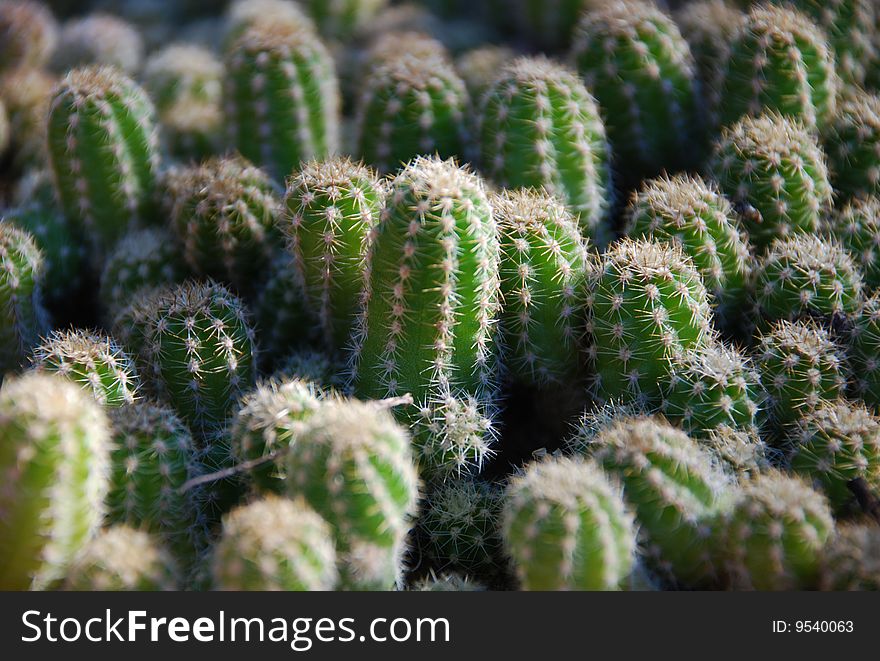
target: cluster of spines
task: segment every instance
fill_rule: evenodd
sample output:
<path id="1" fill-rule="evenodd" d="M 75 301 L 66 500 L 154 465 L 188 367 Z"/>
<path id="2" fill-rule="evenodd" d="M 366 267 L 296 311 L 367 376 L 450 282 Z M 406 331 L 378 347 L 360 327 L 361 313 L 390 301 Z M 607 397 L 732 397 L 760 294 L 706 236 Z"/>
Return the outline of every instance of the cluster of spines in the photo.
<path id="1" fill-rule="evenodd" d="M 838 110 L 822 132 L 822 143 L 827 155 L 831 182 L 835 190 L 844 198 L 856 198 L 880 193 L 880 166 L 877 161 L 880 156 L 880 97 L 858 90 L 853 90 L 842 96 Z"/>

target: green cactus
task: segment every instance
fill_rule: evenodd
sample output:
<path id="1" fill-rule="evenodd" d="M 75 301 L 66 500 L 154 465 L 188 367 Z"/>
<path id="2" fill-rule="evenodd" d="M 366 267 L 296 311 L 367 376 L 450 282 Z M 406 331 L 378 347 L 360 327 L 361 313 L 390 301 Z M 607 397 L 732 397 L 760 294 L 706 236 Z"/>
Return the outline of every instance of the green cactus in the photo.
<path id="1" fill-rule="evenodd" d="M 288 240 L 288 250 L 293 257 L 296 284 L 301 288 L 314 311 L 326 349 L 333 353 L 340 352 L 349 342 L 360 300 L 362 276 L 373 229 L 379 221 L 385 194 L 383 185 L 372 170 L 347 158 L 308 162 L 288 180 L 282 226 Z"/>
<path id="2" fill-rule="evenodd" d="M 822 144 L 827 154 L 831 185 L 844 198 L 857 198 L 880 193 L 880 165 L 876 162 L 880 148 L 880 97 L 856 89 L 842 98 L 837 112 L 822 132 Z"/>
<path id="3" fill-rule="evenodd" d="M 27 67 L 39 68 L 47 63 L 58 41 L 58 25 L 51 11 L 44 3 L 27 0 L 6 0 L 0 6 L 0 71 L 4 71 Z"/>
<path id="4" fill-rule="evenodd" d="M 664 169 L 674 170 L 699 162 L 701 135 L 695 62 L 686 42 L 672 19 L 651 2 L 615 0 L 597 5 L 583 14 L 575 30 L 571 57 L 602 109 L 615 160 L 626 179 L 620 182 L 625 188 L 637 182 L 639 177 L 654 176 Z"/>
<path id="5" fill-rule="evenodd" d="M 731 508 L 717 518 L 712 527 L 713 548 L 724 575 L 724 582 L 733 589 L 748 590 L 774 590 L 811 589 L 816 583 L 821 549 L 833 531 L 834 522 L 825 499 L 800 480 L 780 473 L 771 472 L 759 476 L 742 486 Z"/>
<path id="6" fill-rule="evenodd" d="M 67 571 L 62 589 L 77 591 L 177 591 L 181 584 L 181 577 L 174 558 L 147 533 L 127 526 L 115 526 L 103 531 L 86 545 Z"/>
<path id="7" fill-rule="evenodd" d="M 602 120 L 596 102 L 574 73 L 544 57 L 523 57 L 514 60 L 503 68 L 486 92 L 481 104 L 479 141 L 483 165 L 487 174 L 500 185 L 506 187 L 542 187 L 563 201 L 577 217 L 583 233 L 601 245 L 607 244 L 614 236 L 608 217 L 613 195 L 610 166 L 610 152 Z"/>
<path id="8" fill-rule="evenodd" d="M 328 521 L 335 534 L 341 589 L 391 589 L 399 579 L 404 542 L 414 516 L 418 493 L 417 474 L 411 458 L 409 438 L 403 428 L 396 424 L 388 411 L 374 404 L 350 401 L 337 403 L 327 402 L 312 415 L 292 446 L 287 458 L 288 492 L 290 496 L 301 496 Z"/>
<path id="9" fill-rule="evenodd" d="M 691 261 L 677 246 L 625 238 L 611 247 L 604 255 L 595 273 L 591 276 L 586 303 L 587 317 L 587 357 L 594 369 L 593 391 L 600 400 L 626 399 L 644 404 L 659 403 L 661 384 L 668 376 L 672 358 L 686 350 L 706 344 L 711 333 L 711 312 L 703 280 Z"/>
<path id="10" fill-rule="evenodd" d="M 336 556 L 330 526 L 302 500 L 294 501 L 277 497 L 268 497 L 232 511 L 224 517 L 222 533 L 214 548 L 210 564 L 214 588 L 229 591 L 325 591 L 334 589 L 337 582 Z"/>
<path id="11" fill-rule="evenodd" d="M 509 63 L 515 56 L 514 51 L 505 46 L 489 45 L 481 46 L 468 51 L 455 58 L 455 68 L 465 84 L 474 103 L 478 105 L 484 94 L 491 86 L 501 69 Z"/>
<path id="12" fill-rule="evenodd" d="M 88 15 L 72 19 L 65 23 L 60 33 L 57 46 L 54 50 L 51 60 L 51 67 L 58 72 L 63 72 L 80 67 L 92 65 L 112 67 L 130 75 L 137 73 L 143 65 L 145 46 L 139 30 L 131 23 L 119 17 L 108 13 L 96 12 Z"/>
<path id="13" fill-rule="evenodd" d="M 851 200 L 841 208 L 836 209 L 826 223 L 826 233 L 848 251 L 861 270 L 866 291 L 873 291 L 880 286 L 880 198 L 870 196 Z"/>
<path id="14" fill-rule="evenodd" d="M 629 575 L 634 561 L 636 538 L 634 519 L 624 503 L 619 490 L 598 467 L 579 458 L 549 459 L 531 464 L 522 475 L 513 478 L 505 490 L 502 520 L 502 531 L 506 548 L 511 557 L 523 590 L 617 590 Z"/>
<path id="15" fill-rule="evenodd" d="M 21 377 L 7 378 L 0 390 L 0 436 L 5 440 L 0 446 L 0 470 L 4 484 L 0 492 L 0 585 L 4 590 L 42 589 L 62 576 L 68 564 L 100 526 L 103 518 L 109 466 L 108 423 L 100 407 L 76 386 L 55 375 L 29 373 Z"/>
<path id="16" fill-rule="evenodd" d="M 395 178 L 382 221 L 377 228 L 365 274 L 364 300 L 351 354 L 355 392 L 362 397 L 380 398 L 411 393 L 417 404 L 456 390 L 486 400 L 494 394 L 496 365 L 493 349 L 493 323 L 498 304 L 498 246 L 495 220 L 481 180 L 449 159 L 417 157 Z"/>
<path id="17" fill-rule="evenodd" d="M 310 349 L 302 349 L 289 354 L 280 361 L 274 373 L 276 378 L 283 380 L 297 379 L 310 382 L 323 390 L 340 389 L 344 384 L 343 363 L 321 352 Z"/>
<path id="18" fill-rule="evenodd" d="M 327 156 L 338 150 L 340 101 L 337 79 L 332 58 L 310 26 L 281 21 L 276 23 L 259 22 L 244 31 L 229 48 L 227 53 L 226 116 L 232 142 L 245 158 L 266 168 L 275 179 L 282 180 L 305 160 Z"/>
<path id="19" fill-rule="evenodd" d="M 135 299 L 116 313 L 112 321 L 112 337 L 117 339 L 128 354 L 134 359 L 145 389 L 152 394 L 156 394 L 158 384 L 156 383 L 157 367 L 153 359 L 154 344 L 150 342 L 151 328 L 150 324 L 160 298 L 170 291 L 169 287 L 141 291 Z"/>
<path id="20" fill-rule="evenodd" d="M 876 411 L 880 406 L 880 293 L 876 293 L 865 301 L 853 319 L 850 342 L 848 348 L 849 368 L 849 379 L 855 396 L 862 398 L 867 405 Z"/>
<path id="21" fill-rule="evenodd" d="M 719 459 L 721 467 L 739 482 L 750 480 L 756 475 L 768 469 L 775 454 L 760 437 L 755 429 L 747 430 L 736 429 L 727 425 L 721 425 L 709 431 L 705 438 L 698 439 L 702 446 L 707 448 L 713 455 Z"/>
<path id="22" fill-rule="evenodd" d="M 48 138 L 50 162 L 60 202 L 66 215 L 81 226 L 99 251 L 108 249 L 130 226 L 149 222 L 156 213 L 154 197 L 155 179 L 159 161 L 152 103 L 140 87 L 124 75 L 109 67 L 88 67 L 71 71 L 56 88 L 48 119 Z"/>
<path id="23" fill-rule="evenodd" d="M 267 279 L 258 290 L 254 306 L 255 327 L 257 331 L 261 356 L 268 363 L 275 365 L 293 349 L 304 349 L 314 344 L 318 344 L 318 339 L 314 337 L 318 325 L 304 293 L 300 287 L 295 286 L 298 275 L 292 256 L 283 251 L 269 264 Z"/>
<path id="24" fill-rule="evenodd" d="M 455 574 L 443 574 L 439 576 L 432 575 L 419 581 L 412 586 L 411 590 L 416 591 L 429 592 L 457 592 L 486 591 L 488 588 L 481 583 L 474 581 L 468 577 Z"/>
<path id="25" fill-rule="evenodd" d="M 820 566 L 819 589 L 823 590 L 844 591 L 876 591 L 880 589 L 880 530 L 875 525 L 840 525 L 822 552 Z"/>
<path id="26" fill-rule="evenodd" d="M 8 132 L 9 147 L 13 168 L 23 170 L 32 167 L 42 168 L 47 161 L 46 128 L 45 117 L 48 113 L 53 92 L 56 82 L 54 77 L 41 69 L 29 68 L 17 68 L 0 75 L 0 99 L 5 107 L 9 124 Z M 4 141 L 0 137 L 0 146 Z"/>
<path id="27" fill-rule="evenodd" d="M 798 232 L 813 234 L 817 232 L 822 216 L 831 210 L 832 190 L 823 153 L 814 135 L 798 122 L 773 112 L 753 118 L 748 117 L 723 130 L 716 144 L 709 168 L 723 192 L 736 203 L 752 205 L 757 213 L 744 214 L 743 221 L 751 242 L 758 253 L 764 252 L 775 238 L 785 239 Z"/>
<path id="28" fill-rule="evenodd" d="M 385 0 L 306 0 L 305 5 L 308 12 L 320 31 L 325 35 L 338 38 L 348 38 L 365 28 L 389 2 Z"/>

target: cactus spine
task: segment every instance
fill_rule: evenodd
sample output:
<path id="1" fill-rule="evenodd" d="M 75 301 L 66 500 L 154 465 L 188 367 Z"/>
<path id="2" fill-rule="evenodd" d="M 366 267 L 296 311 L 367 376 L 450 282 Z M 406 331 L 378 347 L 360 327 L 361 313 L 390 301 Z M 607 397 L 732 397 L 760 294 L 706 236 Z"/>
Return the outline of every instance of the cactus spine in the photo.
<path id="1" fill-rule="evenodd" d="M 876 410 L 880 405 L 880 293 L 876 293 L 865 301 L 853 319 L 851 338 L 848 348 L 849 364 L 849 375 L 855 395 L 859 396 L 871 407 Z"/>
<path id="2" fill-rule="evenodd" d="M 880 198 L 871 196 L 851 200 L 841 208 L 836 209 L 826 224 L 826 232 L 844 248 L 846 249 L 859 266 L 862 273 L 865 287 L 869 291 L 873 291 L 880 286 Z"/>
<path id="3" fill-rule="evenodd" d="M 837 112 L 822 132 L 822 142 L 827 155 L 831 182 L 835 190 L 844 198 L 858 198 L 880 193 L 880 166 L 877 161 L 880 150 L 880 97 L 854 89 L 842 98 Z"/>

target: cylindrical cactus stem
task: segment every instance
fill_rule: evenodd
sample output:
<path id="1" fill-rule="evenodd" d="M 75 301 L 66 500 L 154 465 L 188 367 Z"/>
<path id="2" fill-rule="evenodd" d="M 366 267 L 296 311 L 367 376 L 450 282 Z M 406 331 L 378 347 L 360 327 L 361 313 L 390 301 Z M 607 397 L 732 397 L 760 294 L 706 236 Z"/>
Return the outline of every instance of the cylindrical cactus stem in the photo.
<path id="1" fill-rule="evenodd" d="M 620 588 L 632 569 L 637 544 L 634 518 L 624 503 L 620 491 L 597 466 L 580 458 L 551 458 L 530 464 L 522 475 L 514 477 L 505 489 L 502 520 L 504 542 L 524 590 L 612 590 Z"/>
<path id="2" fill-rule="evenodd" d="M 821 556 L 818 588 L 827 591 L 880 591 L 880 529 L 872 525 L 859 525 L 849 524 L 839 526 L 823 550 Z"/>
<path id="3" fill-rule="evenodd" d="M 866 196 L 851 200 L 842 207 L 835 210 L 825 224 L 825 232 L 845 248 L 860 267 L 863 278 L 864 289 L 871 292 L 880 287 L 880 197 Z"/>
<path id="4" fill-rule="evenodd" d="M 312 415 L 288 453 L 287 463 L 289 496 L 302 496 L 330 525 L 335 536 L 341 588 L 390 590 L 399 581 L 405 540 L 412 523 L 418 496 L 418 478 L 412 459 L 408 435 L 394 420 L 388 411 L 375 404 L 348 401 L 344 402 L 327 402 Z"/>
<path id="5" fill-rule="evenodd" d="M 717 518 L 713 525 L 713 545 L 727 585 L 733 589 L 748 590 L 785 590 L 814 588 L 818 574 L 820 553 L 835 526 L 825 498 L 799 479 L 771 471 L 743 485 L 731 509 Z"/>
<path id="6" fill-rule="evenodd" d="M 854 316 L 848 349 L 849 367 L 849 379 L 855 396 L 862 398 L 866 404 L 876 410 L 880 407 L 880 293 L 876 293 L 867 299 Z"/>
<path id="7" fill-rule="evenodd" d="M 751 243 L 758 253 L 764 252 L 775 238 L 785 239 L 798 232 L 814 234 L 818 231 L 821 218 L 831 209 L 832 191 L 823 152 L 813 134 L 797 121 L 775 113 L 769 113 L 754 118 L 748 117 L 723 130 L 716 144 L 709 168 L 722 191 L 737 204 L 753 206 L 755 212 L 742 215 Z"/>
<path id="8" fill-rule="evenodd" d="M 212 580 L 214 589 L 229 591 L 325 591 L 334 589 L 337 582 L 336 552 L 330 526 L 303 501 L 271 496 L 233 510 L 224 517 L 221 536 L 214 546 L 210 563 Z"/>
<path id="9" fill-rule="evenodd" d="M 587 357 L 595 370 L 593 388 L 595 395 L 601 400 L 623 399 L 644 404 L 659 403 L 662 382 L 668 377 L 672 358 L 686 350 L 704 345 L 711 336 L 711 311 L 702 278 L 690 259 L 677 246 L 640 240 L 624 239 L 611 247 L 604 255 L 595 273 L 591 274 L 586 300 L 587 322 Z"/>
<path id="10" fill-rule="evenodd" d="M 301 288 L 315 313 L 325 348 L 332 353 L 340 352 L 349 344 L 352 329 L 357 317 L 366 258 L 373 229 L 379 222 L 385 196 L 384 186 L 372 170 L 347 158 L 336 158 L 324 161 L 308 162 L 288 180 L 282 223 L 282 227 L 288 239 L 288 250 L 293 258 L 297 286 Z"/>
<path id="11" fill-rule="evenodd" d="M 465 86 L 448 59 L 434 55 L 422 56 L 403 54 L 395 57 L 387 57 L 368 73 L 358 105 L 356 119 L 356 140 L 357 150 L 365 160 L 383 172 L 393 171 L 417 155 L 435 153 L 445 158 L 469 156 L 468 114 L 470 109 L 470 100 Z"/>
<path id="12" fill-rule="evenodd" d="M 48 329 L 48 319 L 41 302 L 41 289 L 45 268 L 44 256 L 34 239 L 28 232 L 18 228 L 4 219 L 0 224 L 0 374 L 13 370 L 20 366 L 26 357 L 39 340 L 40 335 Z"/>
<path id="13" fill-rule="evenodd" d="M 536 385 L 563 384 L 577 375 L 578 363 L 577 326 L 581 319 L 582 298 L 589 264 L 588 241 L 581 238 L 576 218 L 554 197 L 532 189 L 521 189 L 490 196 L 499 232 L 501 297 L 504 302 L 499 317 L 499 339 L 506 355 L 504 362 L 513 379 Z"/>
<path id="14" fill-rule="evenodd" d="M 173 556 L 164 548 L 149 533 L 126 526 L 120 525 L 103 530 L 83 548 L 67 571 L 63 583 L 63 590 L 86 591 L 175 591 L 181 588 L 181 575 Z"/>
<path id="15" fill-rule="evenodd" d="M 132 404 L 137 397 L 140 381 L 133 359 L 124 352 L 114 339 L 101 333 L 83 330 L 56 331 L 51 333 L 34 351 L 32 360 L 35 368 L 41 371 L 55 372 L 69 379 L 91 393 L 100 404 L 110 408 Z"/>
<path id="16" fill-rule="evenodd" d="M 574 73 L 544 57 L 523 57 L 514 60 L 503 68 L 486 92 L 481 102 L 479 143 L 484 170 L 498 184 L 505 187 L 539 187 L 556 196 L 576 215 L 583 234 L 604 246 L 614 237 L 608 216 L 613 196 L 611 176 L 611 155 L 599 109 L 594 99 Z"/>
<path id="17" fill-rule="evenodd" d="M 324 353 L 310 349 L 303 349 L 292 352 L 279 361 L 274 373 L 275 379 L 286 380 L 296 379 L 310 382 L 320 389 L 325 390 L 341 389 L 344 384 L 344 363 Z"/>
<path id="18" fill-rule="evenodd" d="M 651 2 L 613 0 L 591 8 L 583 13 L 574 35 L 571 57 L 602 109 L 615 160 L 622 172 L 624 188 L 636 183 L 640 177 L 657 175 L 663 169 L 673 170 L 699 162 L 702 132 L 698 110 L 698 89 L 695 64 L 687 43 L 672 19 Z"/>
<path id="19" fill-rule="evenodd" d="M 322 34 L 332 37 L 341 38 L 348 38 L 364 28 L 389 4 L 388 0 L 306 0 L 306 9 Z"/>
<path id="20" fill-rule="evenodd" d="M 282 244 L 277 224 L 281 208 L 276 189 L 266 172 L 239 156 L 210 158 L 201 164 L 169 171 L 164 179 L 165 196 L 174 229 L 183 247 L 184 257 L 190 268 L 197 274 L 232 283 L 242 294 L 250 294 L 256 288 L 256 282 Z"/>
<path id="21" fill-rule="evenodd" d="M 418 156 L 394 180 L 382 221 L 377 227 L 364 277 L 364 300 L 351 354 L 355 392 L 362 397 L 380 398 L 411 393 L 416 402 L 429 401 L 432 397 L 450 392 L 490 399 L 495 393 L 497 366 L 493 349 L 494 319 L 498 305 L 499 278 L 498 273 L 499 251 L 495 219 L 481 180 L 452 161 Z"/>
<path id="22" fill-rule="evenodd" d="M 880 97 L 857 90 L 852 90 L 840 100 L 838 109 L 832 119 L 824 128 L 821 135 L 823 146 L 827 155 L 831 183 L 835 191 L 843 198 L 858 198 L 880 194 L 880 165 L 877 158 L 880 153 Z"/>
<path id="23" fill-rule="evenodd" d="M 99 405 L 75 385 L 58 376 L 32 373 L 16 378 L 7 378 L 0 390 L 0 435 L 5 440 L 0 446 L 0 472 L 4 485 L 0 492 L 0 584 L 4 590 L 42 589 L 63 576 L 66 566 L 101 525 L 105 509 L 104 500 L 108 485 L 107 474 L 109 470 L 108 422 Z"/>
<path id="24" fill-rule="evenodd" d="M 27 67 L 40 68 L 47 63 L 58 42 L 58 25 L 50 9 L 42 2 L 27 0 L 9 0 L 0 4 L 0 72 Z"/>
<path id="25" fill-rule="evenodd" d="M 81 225 L 99 252 L 108 249 L 131 225 L 147 223 L 155 216 L 155 179 L 159 161 L 152 103 L 140 87 L 124 75 L 109 67 L 88 67 L 71 71 L 56 88 L 48 119 L 48 138 L 50 162 L 60 202 L 65 213 Z"/>
<path id="26" fill-rule="evenodd" d="M 152 359 L 155 347 L 151 340 L 151 324 L 159 299 L 170 291 L 171 287 L 146 290 L 142 290 L 134 300 L 116 313 L 112 321 L 112 336 L 118 340 L 128 355 L 134 358 L 143 386 L 152 394 L 156 394 L 158 385 L 156 364 Z"/>
<path id="27" fill-rule="evenodd" d="M 340 124 L 340 95 L 332 57 L 309 26 L 282 22 L 271 24 L 261 22 L 253 25 L 242 33 L 229 48 L 227 55 L 226 114 L 232 142 L 245 158 L 266 168 L 275 179 L 283 180 L 303 161 L 332 154 L 338 148 Z"/>
<path id="28" fill-rule="evenodd" d="M 484 45 L 468 51 L 456 57 L 455 62 L 456 69 L 466 86 L 475 105 L 479 105 L 484 94 L 491 86 L 501 69 L 514 59 L 514 51 L 506 46 L 492 45 Z"/>

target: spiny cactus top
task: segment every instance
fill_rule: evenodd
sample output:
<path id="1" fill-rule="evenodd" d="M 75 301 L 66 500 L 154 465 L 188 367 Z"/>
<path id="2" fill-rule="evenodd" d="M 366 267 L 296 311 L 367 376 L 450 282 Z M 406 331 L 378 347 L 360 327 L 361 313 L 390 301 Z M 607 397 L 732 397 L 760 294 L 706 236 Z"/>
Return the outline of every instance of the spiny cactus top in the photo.
<path id="1" fill-rule="evenodd" d="M 613 195 L 610 167 L 610 153 L 600 112 L 593 98 L 574 73 L 542 56 L 518 58 L 503 68 L 483 97 L 480 116 L 480 148 L 484 171 L 503 187 L 542 187 L 562 200 L 578 218 L 584 234 L 604 245 L 613 237 L 607 216 Z"/>
<path id="2" fill-rule="evenodd" d="M 372 170 L 347 158 L 336 158 L 324 161 L 308 162 L 288 180 L 282 227 L 288 238 L 288 248 L 293 257 L 297 282 L 315 310 L 326 348 L 334 353 L 342 350 L 349 341 L 352 327 L 356 319 L 365 262 L 372 230 L 379 221 L 385 195 L 384 186 Z"/>
<path id="3" fill-rule="evenodd" d="M 536 462 L 529 466 L 523 475 L 514 477 L 506 488 L 503 509 L 502 527 L 506 549 L 512 557 L 523 590 L 611 590 L 619 588 L 632 569 L 636 543 L 634 520 L 621 498 L 620 489 L 612 484 L 598 467 L 579 458 L 561 458 Z"/>
<path id="4" fill-rule="evenodd" d="M 143 90 L 129 78 L 110 67 L 88 67 L 71 71 L 57 87 L 52 101 L 48 122 L 49 157 L 59 199 L 66 214 L 83 225 L 95 245 L 105 249 L 123 234 L 130 225 L 149 222 L 155 214 L 154 194 L 155 178 L 159 163 L 153 106 Z"/>
<path id="5" fill-rule="evenodd" d="M 286 22 L 258 23 L 243 32 L 230 47 L 227 55 L 226 114 L 232 141 L 244 157 L 267 168 L 274 178 L 281 181 L 305 160 L 327 156 L 338 149 L 340 101 L 338 85 L 332 57 L 310 27 Z"/>
<path id="6" fill-rule="evenodd" d="M 604 255 L 596 272 L 591 275 L 586 301 L 587 319 L 587 356 L 595 368 L 595 392 L 603 400 L 622 398 L 646 403 L 659 398 L 661 382 L 669 372 L 671 358 L 689 348 L 701 345 L 708 339 L 711 329 L 711 312 L 703 280 L 691 261 L 677 246 L 640 240 L 624 239 L 611 247 Z"/>
<path id="7" fill-rule="evenodd" d="M 432 573 L 423 579 L 418 581 L 408 589 L 415 591 L 457 592 L 484 591 L 488 589 L 484 584 L 475 581 L 469 577 L 456 574 L 445 573 L 438 576 Z"/>
<path id="8" fill-rule="evenodd" d="M 142 36 L 136 27 L 127 21 L 111 14 L 101 13 L 94 13 L 80 18 L 72 19 L 66 23 L 61 31 L 58 44 L 52 55 L 52 67 L 60 72 L 73 68 L 88 65 L 104 65 L 113 67 L 130 74 L 136 73 L 142 67 L 145 47 Z"/>
<path id="9" fill-rule="evenodd" d="M 856 395 L 862 397 L 866 403 L 873 407 L 880 407 L 880 293 L 876 293 L 866 300 L 854 317 L 850 345 L 848 349 L 851 382 Z"/>
<path id="10" fill-rule="evenodd" d="M 870 194 L 880 194 L 880 113 L 880 97 L 857 90 L 849 93 L 841 99 L 838 110 L 822 132 L 823 145 L 827 154 L 831 180 L 834 189 L 844 197 L 863 197 Z"/>
<path id="11" fill-rule="evenodd" d="M 422 60 L 438 58 L 446 63 L 451 63 L 449 51 L 442 42 L 421 31 L 402 31 L 394 30 L 386 33 L 382 33 L 372 41 L 366 51 L 361 68 L 361 73 L 366 77 L 372 69 L 404 57 L 410 57 Z"/>
<path id="12" fill-rule="evenodd" d="M 721 425 L 709 431 L 705 438 L 699 439 L 702 445 L 720 460 L 722 468 L 737 480 L 742 481 L 750 479 L 770 466 L 770 460 L 776 455 L 759 436 L 756 429 L 746 430 L 735 429 L 727 425 Z"/>
<path id="13" fill-rule="evenodd" d="M 382 172 L 393 170 L 417 155 L 436 153 L 443 157 L 468 156 L 469 136 L 467 126 L 470 101 L 464 84 L 448 60 L 434 56 L 421 57 L 405 53 L 394 57 L 388 57 L 368 73 L 358 105 L 356 121 L 356 142 L 358 151 L 367 162 L 374 165 Z"/>
<path id="14" fill-rule="evenodd" d="M 309 14 L 315 22 L 319 30 L 325 35 L 342 38 L 348 37 L 362 29 L 388 4 L 390 0 L 306 0 L 305 4 Z"/>
<path id="15" fill-rule="evenodd" d="M 0 4 L 0 71 L 12 70 L 21 67 L 40 67 L 47 62 L 56 45 L 58 37 L 58 26 L 50 10 L 43 3 L 29 0 L 6 0 Z"/>
<path id="16" fill-rule="evenodd" d="M 759 253 L 764 251 L 775 238 L 786 238 L 798 232 L 817 233 L 821 217 L 831 208 L 832 192 L 823 152 L 813 134 L 797 121 L 775 113 L 768 113 L 755 118 L 748 117 L 723 130 L 715 148 L 710 168 L 722 191 L 736 203 L 752 205 L 758 213 L 744 214 L 743 220 L 751 242 Z"/>
<path id="17" fill-rule="evenodd" d="M 253 25 L 259 23 L 264 23 L 269 25 L 282 23 L 294 26 L 301 26 L 310 28 L 314 31 L 315 27 L 311 20 L 295 0 L 235 0 L 230 3 L 225 16 L 225 42 L 230 43 Z"/>
<path id="18" fill-rule="evenodd" d="M 359 396 L 379 398 L 411 392 L 416 402 L 427 401 L 433 394 L 459 390 L 480 397 L 493 395 L 496 367 L 493 349 L 494 319 L 498 305 L 498 266 L 499 252 L 495 219 L 481 180 L 449 159 L 417 157 L 395 178 L 382 221 L 378 226 L 365 275 L 364 301 L 352 352 L 354 387 Z"/>
<path id="19" fill-rule="evenodd" d="M 846 249 L 861 269 L 866 290 L 873 291 L 880 285 L 880 198 L 869 196 L 856 198 L 848 202 L 841 208 L 836 209 L 828 220 L 825 229 L 830 236 Z"/>
<path id="20" fill-rule="evenodd" d="M 5 106 L 9 127 L 8 145 L 14 167 L 24 169 L 31 166 L 45 167 L 47 156 L 46 134 L 47 130 L 45 117 L 48 112 L 53 91 L 56 81 L 54 77 L 41 69 L 19 68 L 0 75 L 0 103 Z"/>
<path id="21" fill-rule="evenodd" d="M 880 530 L 874 525 L 856 525 L 850 524 L 839 526 L 823 551 L 820 566 L 819 588 L 823 590 L 848 591 L 861 590 L 880 591 Z"/>
<path id="22" fill-rule="evenodd" d="M 234 510 L 224 517 L 222 533 L 213 550 L 210 563 L 214 588 L 219 590 L 286 591 L 321 591 L 332 590 L 337 582 L 336 554 L 330 528 L 304 501 L 275 497 L 269 497 Z"/>
<path id="23" fill-rule="evenodd" d="M 699 156 L 699 125 L 696 68 L 688 46 L 672 19 L 652 3 L 635 0 L 613 0 L 590 7 L 582 16 L 573 38 L 572 57 L 587 86 L 596 97 L 602 109 L 616 162 L 633 178 L 655 175 L 665 168 L 672 170 L 688 165 Z"/>
<path id="24" fill-rule="evenodd" d="M 500 337 L 506 353 L 505 364 L 514 379 L 538 384 L 559 383 L 574 375 L 577 369 L 576 325 L 581 321 L 581 305 L 588 264 L 587 242 L 581 238 L 575 218 L 553 197 L 535 190 L 521 189 L 501 193 L 490 198 L 499 228 L 501 293 L 504 302 L 500 316 Z"/>
<path id="25" fill-rule="evenodd" d="M 38 370 L 56 372 L 70 379 L 92 393 L 98 402 L 109 407 L 118 407 L 134 402 L 139 385 L 139 378 L 133 361 L 118 345 L 114 339 L 100 333 L 82 330 L 60 331 L 55 330 L 34 350 L 33 363 Z"/>
<path id="26" fill-rule="evenodd" d="M 102 524 L 109 466 L 108 422 L 99 405 L 75 385 L 58 376 L 31 372 L 21 377 L 7 377 L 0 391 L 0 473 L 1 479 L 0 498 L 0 585 L 5 590 L 41 589 L 60 577 L 73 557 Z"/>

